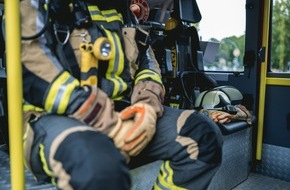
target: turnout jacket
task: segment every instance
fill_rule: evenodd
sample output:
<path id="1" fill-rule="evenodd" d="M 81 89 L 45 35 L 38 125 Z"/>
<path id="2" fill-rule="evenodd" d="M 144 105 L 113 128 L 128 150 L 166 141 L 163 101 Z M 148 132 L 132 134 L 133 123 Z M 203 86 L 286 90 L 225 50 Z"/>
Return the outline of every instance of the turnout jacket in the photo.
<path id="1" fill-rule="evenodd" d="M 159 67 L 151 48 L 147 46 L 139 49 L 135 39 L 137 25 L 130 23 L 130 12 L 123 7 L 129 6 L 127 1 L 119 1 L 115 6 L 113 1 L 106 2 L 102 1 L 82 2 L 86 7 L 93 24 L 88 27 L 75 27 L 69 19 L 73 19 L 71 6 L 55 16 L 56 12 L 50 12 L 51 17 L 47 18 L 48 5 L 41 0 L 22 0 L 21 5 L 21 35 L 25 37 L 37 34 L 45 27 L 46 31 L 39 37 L 21 41 L 22 48 L 21 59 L 23 67 L 24 111 L 26 121 L 37 118 L 43 114 L 49 113 L 65 115 L 104 129 L 115 121 L 113 100 L 128 100 L 132 103 L 143 101 L 153 105 L 156 109 L 158 116 L 162 115 L 163 108 L 159 105 L 163 100 L 164 92 Z M 110 41 L 111 47 L 111 58 L 107 60 L 98 59 L 92 51 L 81 47 L 81 44 L 92 46 L 101 36 Z M 112 118 L 110 121 L 107 116 Z"/>

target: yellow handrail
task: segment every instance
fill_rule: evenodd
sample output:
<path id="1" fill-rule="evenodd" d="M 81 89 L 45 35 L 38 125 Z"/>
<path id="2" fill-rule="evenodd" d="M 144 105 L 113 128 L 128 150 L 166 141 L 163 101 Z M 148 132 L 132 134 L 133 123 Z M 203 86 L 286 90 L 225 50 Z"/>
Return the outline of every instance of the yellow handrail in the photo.
<path id="1" fill-rule="evenodd" d="M 266 80 L 266 84 L 269 85 L 284 86 L 288 86 L 289 88 L 290 84 L 290 79 L 288 78 L 281 78 L 267 77 Z"/>
<path id="2" fill-rule="evenodd" d="M 263 132 L 264 124 L 264 116 L 265 104 L 266 84 L 267 65 L 268 61 L 268 44 L 269 36 L 270 6 L 270 0 L 265 0 L 264 3 L 263 27 L 262 32 L 263 30 L 262 43 L 262 47 L 265 47 L 265 58 L 264 62 L 261 63 L 261 68 L 260 81 L 259 102 L 258 126 L 257 143 L 256 158 L 257 160 L 261 160 L 262 154 Z"/>
<path id="3" fill-rule="evenodd" d="M 5 27 L 7 59 L 7 85 L 8 113 L 9 133 L 10 155 L 11 181 L 11 189 L 16 190 L 23 190 L 25 182 L 24 173 L 24 162 L 22 141 L 23 135 L 22 127 L 23 123 L 22 118 L 22 101 L 23 97 L 22 82 L 22 68 L 20 62 L 20 53 L 21 49 L 20 42 L 21 39 L 20 34 L 20 29 L 19 0 L 4 0 L 5 16 Z"/>

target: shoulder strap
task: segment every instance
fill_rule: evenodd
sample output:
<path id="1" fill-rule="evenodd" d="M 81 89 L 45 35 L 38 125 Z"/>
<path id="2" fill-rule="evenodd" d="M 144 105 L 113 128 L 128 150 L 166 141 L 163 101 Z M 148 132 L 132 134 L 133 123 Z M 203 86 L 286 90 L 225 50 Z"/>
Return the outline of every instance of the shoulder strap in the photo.
<path id="1" fill-rule="evenodd" d="M 76 79 L 80 79 L 80 71 L 78 63 L 73 51 L 73 50 L 69 41 L 70 32 L 71 32 L 73 24 L 72 23 L 71 16 L 66 16 L 70 18 L 59 20 L 58 21 L 58 18 L 64 15 L 60 14 L 62 15 L 55 15 L 51 17 L 53 21 L 50 25 L 49 29 L 45 32 L 45 35 L 48 45 L 52 52 L 54 52 L 59 60 L 64 69 L 71 73 Z M 40 6 L 40 11 L 45 12 L 44 7 Z M 65 9 L 67 13 L 68 14 L 70 13 Z M 56 14 L 54 11 L 52 14 Z"/>
<path id="2" fill-rule="evenodd" d="M 69 40 L 65 45 L 63 45 L 59 43 L 57 43 L 56 48 L 56 53 L 60 61 L 64 68 L 70 72 L 76 79 L 80 79 L 80 69 L 78 63 L 76 59 L 72 48 L 70 42 L 69 44 Z"/>

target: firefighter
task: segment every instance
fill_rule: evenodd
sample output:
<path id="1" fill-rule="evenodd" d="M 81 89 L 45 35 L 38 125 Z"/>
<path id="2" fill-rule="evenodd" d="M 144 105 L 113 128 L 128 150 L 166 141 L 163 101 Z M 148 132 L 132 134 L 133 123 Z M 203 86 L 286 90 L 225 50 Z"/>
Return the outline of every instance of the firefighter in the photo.
<path id="1" fill-rule="evenodd" d="M 221 153 L 222 139 L 220 131 L 213 121 L 194 110 L 181 110 L 163 106 L 164 89 L 158 64 L 148 42 L 148 32 L 139 25 L 129 8 L 129 2 L 125 0 L 114 1 L 86 0 L 21 0 L 21 28 L 22 42 L 21 60 L 23 68 L 24 118 L 24 132 L 25 164 L 39 182 L 49 182 L 55 185 L 60 189 L 99 189 L 114 190 L 130 189 L 130 169 L 157 160 L 164 160 L 153 189 L 186 189 L 205 190 L 216 172 L 221 161 Z"/>

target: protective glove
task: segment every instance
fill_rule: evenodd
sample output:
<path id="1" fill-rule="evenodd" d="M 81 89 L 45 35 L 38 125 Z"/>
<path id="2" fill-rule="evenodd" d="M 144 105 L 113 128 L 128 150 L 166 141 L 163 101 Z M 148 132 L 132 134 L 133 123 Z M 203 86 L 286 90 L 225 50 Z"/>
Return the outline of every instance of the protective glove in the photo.
<path id="1" fill-rule="evenodd" d="M 120 152 L 125 158 L 129 163 L 130 157 L 126 152 L 122 150 L 124 143 L 125 136 L 130 126 L 129 119 L 123 122 L 120 117 L 120 113 L 115 111 L 114 110 L 114 102 L 102 91 L 96 87 L 83 86 L 84 88 L 89 94 L 88 98 L 83 103 L 73 114 L 69 115 L 71 117 L 88 124 L 109 137 L 113 140 L 116 147 L 119 148 Z"/>
<path id="2" fill-rule="evenodd" d="M 210 118 L 215 122 L 220 124 L 227 123 L 228 123 L 232 121 L 232 117 L 233 117 L 232 115 L 226 112 L 220 111 L 212 111 L 210 114 Z"/>
<path id="3" fill-rule="evenodd" d="M 226 112 L 222 111 L 214 110 L 206 110 L 204 109 L 200 110 L 201 113 L 209 117 L 215 122 L 219 124 L 228 123 L 232 121 L 244 120 L 245 121 L 250 125 L 252 124 L 252 116 L 245 106 L 238 104 L 240 105 L 235 105 L 237 112 L 236 114 L 230 114 Z"/>
<path id="4" fill-rule="evenodd" d="M 230 114 L 226 112 L 214 110 L 209 110 L 204 109 L 200 110 L 200 114 L 201 112 L 202 114 L 208 116 L 210 118 L 216 123 L 220 124 L 227 123 L 231 122 L 233 116 Z"/>
<path id="5" fill-rule="evenodd" d="M 139 54 L 138 61 L 139 59 L 138 69 L 134 76 L 134 84 L 135 84 L 131 98 L 131 104 L 144 103 L 148 104 L 153 107 L 156 112 L 158 117 L 161 117 L 163 113 L 163 104 L 165 92 L 165 89 L 162 82 L 161 72 L 153 51 L 151 47 L 145 49 L 147 50 L 142 52 L 139 48 Z"/>
<path id="6" fill-rule="evenodd" d="M 150 141 L 155 133 L 156 129 L 156 124 L 157 116 L 155 111 L 150 105 L 142 103 L 138 103 L 126 108 L 122 112 L 121 110 L 120 116 L 123 122 L 123 125 L 114 139 L 116 146 L 125 152 L 130 156 L 135 156 L 139 154 L 146 146 Z"/>
<path id="7" fill-rule="evenodd" d="M 84 86 L 84 89 L 89 92 L 89 96 L 87 98 L 78 109 L 71 114 L 69 116 L 83 122 L 88 124 L 113 139 L 121 128 L 122 122 L 120 116 L 118 112 L 114 111 L 114 102 L 102 91 L 96 87 Z"/>
<path id="8" fill-rule="evenodd" d="M 122 121 L 122 124 L 120 129 L 116 135 L 115 135 L 113 139 L 115 146 L 119 149 L 121 153 L 126 159 L 127 163 L 129 163 L 130 159 L 130 157 L 128 153 L 124 151 L 125 141 L 125 136 L 127 135 L 128 131 L 132 130 L 132 129 L 134 125 L 134 121 L 130 119 L 131 120 L 128 120 Z"/>
<path id="9" fill-rule="evenodd" d="M 240 104 L 236 105 L 235 104 L 236 111 L 237 109 L 237 114 L 233 115 L 232 121 L 233 120 L 242 120 L 246 121 L 250 126 L 252 123 L 252 114 L 248 111 L 246 107 Z"/>
<path id="10" fill-rule="evenodd" d="M 153 81 L 147 80 L 149 81 L 145 81 L 141 80 L 134 86 L 133 92 L 131 98 L 131 102 L 132 104 L 141 103 L 145 103 L 153 107 L 158 117 L 161 117 L 163 113 L 164 109 L 162 104 L 164 100 L 164 95 L 165 93 L 163 87 L 159 84 Z"/>

